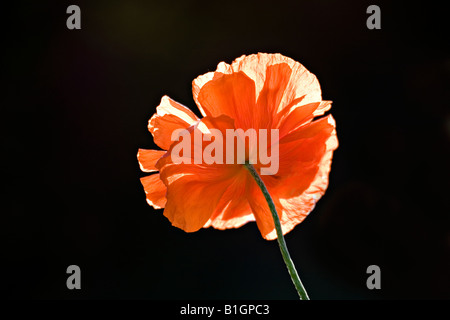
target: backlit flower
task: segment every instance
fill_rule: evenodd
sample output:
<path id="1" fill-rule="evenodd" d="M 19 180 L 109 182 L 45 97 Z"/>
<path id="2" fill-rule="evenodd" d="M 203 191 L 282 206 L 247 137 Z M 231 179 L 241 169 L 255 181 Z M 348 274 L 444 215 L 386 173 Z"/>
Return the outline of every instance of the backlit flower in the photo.
<path id="1" fill-rule="evenodd" d="M 326 190 L 333 152 L 338 146 L 334 118 L 330 115 L 315 120 L 331 108 L 331 101 L 322 101 L 320 85 L 317 78 L 298 62 L 279 54 L 258 54 L 239 57 L 231 65 L 221 62 L 215 71 L 200 76 L 193 81 L 193 97 L 203 116 L 200 120 L 191 110 L 164 95 L 149 123 L 149 130 L 153 135 L 155 143 L 164 150 L 139 150 L 138 158 L 141 169 L 146 172 L 157 172 L 141 179 L 147 198 L 147 202 L 155 208 L 164 208 L 164 214 L 173 225 L 191 233 L 203 227 L 213 227 L 219 229 L 236 228 L 255 220 L 263 237 L 269 240 L 277 238 L 271 213 L 260 189 L 242 164 L 174 163 L 169 151 L 179 142 L 172 141 L 172 133 L 177 129 L 188 129 L 191 133 L 200 128 L 217 129 L 224 133 L 226 129 L 279 129 L 279 168 L 275 175 L 260 175 L 275 204 L 281 222 L 283 235 L 291 230 L 306 217 Z M 257 163 L 253 166 L 259 172 L 263 165 Z M 206 142 L 200 147 L 205 149 Z"/>

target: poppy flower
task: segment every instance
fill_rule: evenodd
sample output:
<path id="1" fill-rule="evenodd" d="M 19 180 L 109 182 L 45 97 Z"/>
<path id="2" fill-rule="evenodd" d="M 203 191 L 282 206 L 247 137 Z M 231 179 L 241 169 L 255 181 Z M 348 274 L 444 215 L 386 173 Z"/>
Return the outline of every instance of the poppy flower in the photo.
<path id="1" fill-rule="evenodd" d="M 193 97 L 203 117 L 199 118 L 187 107 L 165 96 L 149 121 L 148 127 L 154 138 L 154 142 L 163 150 L 149 150 L 139 149 L 138 159 L 142 172 L 156 172 L 141 179 L 148 203 L 155 208 L 164 208 L 164 214 L 173 225 L 188 232 L 194 232 L 201 228 L 212 227 L 219 229 L 237 228 L 251 221 L 255 221 L 263 237 L 268 240 L 276 239 L 277 235 L 270 209 L 261 190 L 249 172 L 242 164 L 194 163 L 175 163 L 170 154 L 179 141 L 172 141 L 172 133 L 178 129 L 187 129 L 191 133 L 202 128 L 215 129 L 224 132 L 228 129 L 261 129 L 278 129 L 279 170 L 273 175 L 261 175 L 278 213 L 283 234 L 289 232 L 309 214 L 326 190 L 333 152 L 338 146 L 334 118 L 330 115 L 320 117 L 331 108 L 331 101 L 322 100 L 320 86 L 316 77 L 301 64 L 283 55 L 259 53 L 240 57 L 230 64 L 222 62 L 218 64 L 217 70 L 200 76 L 193 81 Z M 258 162 L 253 166 L 258 174 L 264 165 Z M 203 142 L 200 147 L 203 151 L 207 144 Z"/>

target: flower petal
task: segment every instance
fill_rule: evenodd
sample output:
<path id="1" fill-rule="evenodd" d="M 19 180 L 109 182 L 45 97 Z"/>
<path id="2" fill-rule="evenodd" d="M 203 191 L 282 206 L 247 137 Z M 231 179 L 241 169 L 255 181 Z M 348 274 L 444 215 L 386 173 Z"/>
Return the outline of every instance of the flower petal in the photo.
<path id="1" fill-rule="evenodd" d="M 234 120 L 225 115 L 222 115 L 216 118 L 208 116 L 203 118 L 193 125 L 185 129 L 190 134 L 186 136 L 189 139 L 191 151 L 188 156 L 184 155 L 184 151 L 182 156 L 177 155 L 177 162 L 201 164 L 203 165 L 207 165 L 203 158 L 204 148 L 212 142 L 204 140 L 204 135 L 208 135 L 210 129 L 217 129 L 222 133 L 222 138 L 226 137 L 226 129 L 234 129 Z M 174 164 L 172 157 L 173 149 L 179 144 L 184 142 L 184 137 L 178 141 L 174 141 L 166 153 L 159 159 L 155 165 L 156 168 L 161 171 L 164 166 Z M 226 164 L 226 155 L 224 150 L 222 157 L 223 166 L 230 166 Z M 197 163 L 198 159 L 201 159 L 201 163 Z M 199 133 L 199 138 L 194 137 Z M 226 147 L 223 144 L 222 147 Z"/>
<path id="2" fill-rule="evenodd" d="M 168 201 L 164 213 L 174 226 L 178 227 L 188 232 L 192 232 L 209 225 L 208 222 L 211 218 L 215 219 L 222 212 L 218 212 L 214 218 L 215 212 L 225 206 L 224 202 L 229 198 L 230 186 L 236 185 L 236 178 L 239 182 L 239 173 L 243 169 L 241 165 L 229 164 L 207 164 L 203 162 L 199 164 L 194 164 L 195 151 L 191 153 L 190 163 L 182 163 L 174 164 L 172 157 L 172 151 L 179 142 L 174 142 L 171 146 L 166 154 L 157 162 L 156 167 L 161 171 L 161 178 L 167 187 L 167 197 Z M 191 146 L 196 147 L 194 134 L 201 132 L 202 130 L 207 131 L 214 128 L 219 130 L 224 134 L 226 129 L 234 127 L 232 119 L 224 115 L 216 118 L 212 117 L 205 117 L 195 125 L 189 128 Z M 203 143 L 200 147 L 200 152 L 207 145 Z M 216 225 L 221 225 L 218 221 Z"/>
<path id="3" fill-rule="evenodd" d="M 155 150 L 139 149 L 138 152 L 137 156 L 141 170 L 145 172 L 149 172 L 158 171 L 158 170 L 155 166 L 156 163 L 166 152 L 167 151 Z"/>
<path id="4" fill-rule="evenodd" d="M 281 100 L 284 94 L 290 78 L 292 71 L 290 67 L 285 63 L 278 64 L 267 66 L 266 71 L 266 76 L 264 85 L 258 97 L 255 113 L 260 120 L 261 124 L 260 128 L 268 128 L 272 127 L 272 122 L 280 105 Z"/>
<path id="5" fill-rule="evenodd" d="M 288 77 L 289 79 L 286 85 L 283 96 L 278 106 L 278 112 L 295 99 L 304 96 L 302 103 L 305 104 L 313 102 L 321 101 L 321 91 L 319 83 L 315 75 L 311 73 L 301 64 L 288 57 L 278 54 L 273 54 L 259 53 L 247 56 L 242 56 L 234 61 L 231 66 L 234 71 L 242 71 L 248 75 L 251 79 L 255 81 L 257 95 L 258 97 L 263 90 L 267 75 L 267 67 L 280 64 L 289 66 L 292 72 L 288 73 L 286 68 L 281 68 L 277 71 L 284 73 L 283 77 Z"/>
<path id="6" fill-rule="evenodd" d="M 327 116 L 314 121 L 307 124 L 299 127 L 283 137 L 284 138 L 280 138 L 280 145 L 286 143 L 298 140 L 311 138 L 315 136 L 324 130 L 329 134 L 334 130 L 336 125 L 334 119 L 331 114 Z"/>
<path id="7" fill-rule="evenodd" d="M 332 155 L 338 144 L 336 136 L 334 119 L 330 116 L 313 122 L 314 117 L 324 114 L 332 106 L 330 101 L 322 101 L 320 86 L 317 78 L 299 63 L 280 54 L 260 54 L 239 57 L 231 65 L 220 62 L 216 71 L 200 76 L 192 82 L 194 99 L 205 118 L 200 121 L 190 110 L 165 96 L 148 124 L 157 145 L 169 152 L 160 151 L 140 150 L 138 156 L 142 170 L 150 172 L 160 169 L 160 174 L 142 178 L 149 203 L 155 206 L 155 202 L 167 204 L 164 213 L 174 225 L 188 232 L 211 226 L 220 229 L 237 227 L 255 219 L 263 237 L 270 240 L 276 238 L 272 216 L 260 189 L 242 165 L 173 164 L 170 154 L 177 142 L 172 143 L 171 136 L 174 129 L 188 129 L 190 134 L 213 128 L 265 129 L 280 128 L 279 153 L 279 169 L 276 175 L 262 177 L 276 205 L 284 233 L 288 232 L 304 219 L 327 188 Z M 205 143 L 201 140 L 200 151 L 204 149 Z M 192 146 L 196 146 L 195 141 L 191 139 Z M 259 164 L 254 167 L 260 169 Z"/>
<path id="8" fill-rule="evenodd" d="M 247 193 L 247 200 L 251 208 L 257 224 L 259 230 L 264 239 L 271 240 L 276 239 L 276 234 L 274 238 L 268 238 L 268 235 L 272 233 L 275 229 L 273 218 L 266 200 L 262 192 L 254 180 L 249 183 L 249 187 Z M 247 174 L 250 175 L 250 173 Z"/>
<path id="9" fill-rule="evenodd" d="M 280 218 L 284 234 L 291 231 L 296 225 L 303 221 L 306 217 L 314 208 L 316 203 L 324 194 L 328 186 L 329 178 L 329 174 L 331 167 L 333 152 L 338 146 L 338 141 L 334 130 L 326 142 L 326 151 L 319 164 L 317 172 L 309 187 L 299 195 L 289 198 L 278 197 L 276 190 L 274 193 L 278 203 L 277 209 L 281 217 Z M 276 233 L 275 230 L 267 234 L 266 238 L 270 240 L 276 238 Z"/>
<path id="10" fill-rule="evenodd" d="M 292 106 L 289 111 L 287 108 L 278 114 L 279 118 L 277 125 L 280 131 L 279 134 L 280 139 L 298 128 L 312 121 L 313 118 L 320 114 L 320 115 L 331 108 L 331 101 L 324 101 L 320 102 L 315 102 L 299 106 Z"/>
<path id="11" fill-rule="evenodd" d="M 315 204 L 324 193 L 328 185 L 328 179 L 333 151 L 337 148 L 338 144 L 336 135 L 334 119 L 330 116 L 326 117 L 299 128 L 294 132 L 296 140 L 292 138 L 292 134 L 280 140 L 280 160 L 278 173 L 273 176 L 261 176 L 276 206 L 284 234 L 290 231 L 308 215 L 313 209 Z M 269 240 L 277 238 L 269 209 L 262 194 L 254 186 L 248 198 L 260 230 L 264 238 Z"/>
<path id="12" fill-rule="evenodd" d="M 337 140 L 335 132 L 335 122 L 331 115 L 326 117 L 312 122 L 299 128 L 293 132 L 280 139 L 279 150 L 279 169 L 276 176 L 265 176 L 264 181 L 272 187 L 274 187 L 280 197 L 288 198 L 299 195 L 309 187 L 318 172 L 321 161 L 329 149 L 333 150 L 337 148 Z M 334 140 L 336 143 L 331 144 Z"/>
<path id="13" fill-rule="evenodd" d="M 164 208 L 166 204 L 166 193 L 167 189 L 163 182 L 162 182 L 160 178 L 160 174 L 154 174 L 140 178 L 142 184 L 144 188 L 146 195 L 146 199 L 149 205 L 153 206 L 156 209 Z"/>
<path id="14" fill-rule="evenodd" d="M 243 167 L 242 170 L 232 181 L 222 196 L 217 206 L 215 211 L 203 228 L 212 227 L 222 230 L 230 228 L 237 228 L 251 221 L 255 221 L 255 218 L 252 212 L 246 197 L 247 191 L 247 180 L 249 177 Z"/>
<path id="15" fill-rule="evenodd" d="M 217 73 L 215 78 L 204 85 L 198 95 L 198 100 L 200 104 L 202 112 L 208 116 L 217 117 L 221 115 L 226 115 L 235 120 L 236 128 L 255 128 L 254 118 L 255 106 L 255 91 L 254 82 L 242 72 L 238 72 L 231 74 L 223 74 Z"/>
<path id="16" fill-rule="evenodd" d="M 298 98 L 303 97 L 301 104 L 307 104 L 313 102 L 320 102 L 322 99 L 320 85 L 315 75 L 311 73 L 301 64 L 291 59 L 280 54 L 273 54 L 259 53 L 246 56 L 244 55 L 237 59 L 230 65 L 223 62 L 219 63 L 217 70 L 198 77 L 193 82 L 193 95 L 196 102 L 203 115 L 207 114 L 206 110 L 209 106 L 203 106 L 199 98 L 200 93 L 205 85 L 220 76 L 219 74 L 231 74 L 241 72 L 245 73 L 255 84 L 255 96 L 260 101 L 259 108 L 265 99 L 267 107 L 279 112 Z"/>
<path id="17" fill-rule="evenodd" d="M 224 74 L 229 74 L 233 72 L 230 65 L 224 62 L 220 62 L 217 67 L 216 71 L 207 73 L 203 75 L 199 76 L 193 80 L 192 85 L 193 97 L 200 111 L 203 116 L 208 116 L 198 99 L 200 91 L 204 85 L 214 79 L 216 79 Z"/>
<path id="18" fill-rule="evenodd" d="M 183 129 L 192 125 L 200 119 L 190 110 L 186 107 L 174 101 L 167 96 L 163 96 L 160 104 L 156 109 L 157 112 L 153 115 L 149 121 L 148 126 L 149 131 L 152 133 L 155 143 L 160 147 L 165 150 L 169 148 L 172 142 L 171 137 L 172 132 L 176 129 Z"/>
<path id="19" fill-rule="evenodd" d="M 266 200 L 262 192 L 255 182 L 251 188 L 251 190 L 248 195 L 248 200 L 256 220 L 258 228 L 263 238 L 267 240 L 273 240 L 277 239 L 277 235 L 272 215 Z M 278 216 L 280 220 L 283 235 L 287 234 L 290 231 L 299 223 L 304 219 L 309 211 L 305 215 L 302 210 L 296 211 L 300 208 L 294 208 L 293 213 L 297 213 L 297 215 L 288 216 L 287 212 L 280 202 L 280 199 L 274 195 L 270 188 L 267 188 L 275 205 Z"/>
<path id="20" fill-rule="evenodd" d="M 193 232 L 198 230 L 206 224 L 215 211 L 220 200 L 232 181 L 235 171 L 231 173 L 229 167 L 225 168 L 219 165 L 212 165 L 206 166 L 190 164 L 174 164 L 164 166 L 161 170 L 161 176 L 164 183 L 167 187 L 167 204 L 164 211 L 164 215 L 171 221 L 172 225 L 182 229 L 187 232 Z"/>
<path id="21" fill-rule="evenodd" d="M 324 100 L 322 101 L 321 101 L 318 107 L 313 113 L 314 117 L 316 117 L 322 115 L 331 108 L 332 101 Z"/>

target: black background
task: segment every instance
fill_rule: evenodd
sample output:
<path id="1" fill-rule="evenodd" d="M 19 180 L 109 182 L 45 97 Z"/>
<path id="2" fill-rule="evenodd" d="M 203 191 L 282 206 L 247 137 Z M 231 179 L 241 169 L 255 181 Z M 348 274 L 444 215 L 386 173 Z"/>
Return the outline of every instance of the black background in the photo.
<path id="1" fill-rule="evenodd" d="M 136 153 L 138 148 L 155 148 L 147 123 L 164 93 L 199 113 L 192 98 L 191 81 L 197 76 L 214 70 L 220 61 L 230 63 L 242 54 L 279 52 L 305 65 L 319 79 L 325 100 L 332 100 L 340 146 L 334 155 L 328 191 L 307 219 L 285 237 L 292 257 L 312 299 L 365 299 L 450 298 L 450 246 L 449 157 L 450 123 L 449 96 L 450 55 L 447 47 L 449 40 L 445 9 L 427 2 L 347 1 L 126 1 L 22 2 L 2 7 L 2 93 L 1 97 L 3 209 L 1 213 L 2 253 L 2 291 L 12 298 L 297 299 L 276 243 L 263 240 L 254 222 L 229 232 L 205 228 L 191 235 L 171 226 L 160 210 L 156 211 L 146 204 Z M 371 291 L 366 288 L 366 268 L 373 264 L 380 266 L 382 290 Z M 81 30 L 66 29 L 66 8 L 72 3 L 81 6 Z M 66 268 L 73 263 L 81 267 L 81 290 L 66 289 Z M 367 8 L 371 3 L 381 6 L 381 30 L 366 29 Z"/>

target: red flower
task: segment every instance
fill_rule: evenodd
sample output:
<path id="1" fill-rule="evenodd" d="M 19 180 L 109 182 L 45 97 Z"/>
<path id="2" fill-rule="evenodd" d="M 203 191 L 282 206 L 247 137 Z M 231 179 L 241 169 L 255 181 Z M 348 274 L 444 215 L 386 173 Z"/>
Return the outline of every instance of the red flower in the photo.
<path id="1" fill-rule="evenodd" d="M 204 118 L 200 119 L 189 109 L 165 96 L 149 122 L 149 130 L 153 134 L 155 143 L 165 151 L 139 149 L 138 158 L 141 169 L 146 172 L 160 171 L 154 174 L 141 178 L 149 204 L 156 208 L 164 208 L 164 214 L 173 225 L 189 232 L 211 226 L 218 229 L 236 228 L 255 220 L 263 237 L 269 240 L 277 238 L 271 213 L 261 191 L 243 164 L 177 164 L 172 161 L 169 150 L 178 144 L 170 139 L 174 129 L 189 129 L 191 133 L 203 126 L 223 132 L 227 129 L 279 129 L 279 171 L 273 175 L 261 175 L 262 179 L 272 197 L 279 215 L 284 235 L 291 230 L 306 217 L 326 190 L 333 152 L 338 146 L 334 118 L 330 115 L 314 120 L 331 108 L 331 101 L 322 101 L 320 86 L 317 78 L 298 62 L 279 54 L 258 54 L 239 57 L 230 65 L 220 62 L 216 71 L 200 76 L 193 81 L 193 97 Z M 259 172 L 263 164 L 257 163 L 253 166 Z"/>

